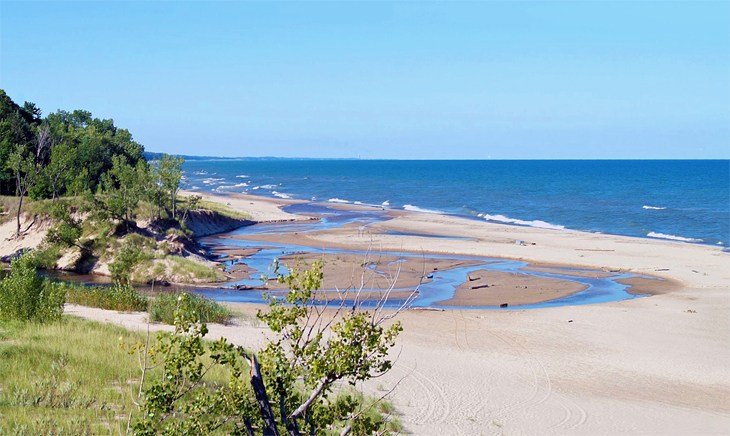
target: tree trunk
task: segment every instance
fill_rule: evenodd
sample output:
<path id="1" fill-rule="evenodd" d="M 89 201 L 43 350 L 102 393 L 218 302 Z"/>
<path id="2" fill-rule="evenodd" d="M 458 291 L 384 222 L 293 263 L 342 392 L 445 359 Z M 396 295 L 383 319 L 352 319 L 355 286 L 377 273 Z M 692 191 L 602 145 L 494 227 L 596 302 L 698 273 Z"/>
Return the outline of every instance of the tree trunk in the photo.
<path id="1" fill-rule="evenodd" d="M 264 422 L 263 435 L 266 436 L 279 436 L 277 425 L 266 391 L 262 376 L 260 372 L 260 367 L 257 359 L 255 355 L 251 355 L 251 357 L 246 359 L 249 361 L 251 378 L 250 382 L 255 394 L 255 396 L 261 412 L 261 416 Z"/>
<path id="2" fill-rule="evenodd" d="M 20 220 L 21 211 L 24 197 L 23 195 L 20 195 L 17 211 L 16 216 L 16 225 L 17 223 L 16 232 L 16 238 L 19 238 L 20 236 L 21 227 Z"/>

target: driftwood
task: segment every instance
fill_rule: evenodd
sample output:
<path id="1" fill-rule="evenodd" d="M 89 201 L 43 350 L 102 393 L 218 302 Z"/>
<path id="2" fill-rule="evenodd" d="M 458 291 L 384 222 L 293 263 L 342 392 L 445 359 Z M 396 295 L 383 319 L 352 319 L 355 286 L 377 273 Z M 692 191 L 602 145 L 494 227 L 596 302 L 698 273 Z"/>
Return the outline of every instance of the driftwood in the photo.
<path id="1" fill-rule="evenodd" d="M 480 285 L 472 286 L 471 289 L 473 290 L 478 289 L 487 288 L 491 285 L 487 284 L 483 284 L 485 285 Z"/>
<path id="2" fill-rule="evenodd" d="M 268 290 L 268 288 L 264 286 L 257 286 L 239 285 L 235 285 L 233 288 L 237 290 Z"/>

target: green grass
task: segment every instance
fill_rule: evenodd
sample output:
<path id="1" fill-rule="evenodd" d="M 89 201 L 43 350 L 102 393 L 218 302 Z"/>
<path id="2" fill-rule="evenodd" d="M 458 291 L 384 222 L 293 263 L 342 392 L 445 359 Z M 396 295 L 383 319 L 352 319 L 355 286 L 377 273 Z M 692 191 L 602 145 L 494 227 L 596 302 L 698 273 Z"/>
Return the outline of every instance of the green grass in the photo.
<path id="1" fill-rule="evenodd" d="M 66 302 L 86 306 L 119 311 L 146 311 L 148 304 L 148 298 L 138 292 L 131 286 L 118 284 L 108 287 L 75 285 L 77 284 L 63 283 L 66 290 Z"/>
<path id="2" fill-rule="evenodd" d="M 251 220 L 251 215 L 244 212 L 239 211 L 220 203 L 206 200 L 200 200 L 197 205 L 197 209 L 203 209 L 215 212 L 227 217 L 239 220 Z M 187 197 L 180 197 L 178 201 L 178 210 L 184 210 L 187 204 Z"/>
<path id="3" fill-rule="evenodd" d="M 44 324 L 0 321 L 0 434 L 55 435 L 77 435 L 124 434 L 130 413 L 136 418 L 138 410 L 134 404 L 141 377 L 138 355 L 130 351 L 134 345 L 143 344 L 146 336 L 112 325 L 98 323 L 65 315 L 58 323 Z M 396 432 L 402 431 L 402 426 L 389 403 L 381 402 L 371 407 L 373 399 L 363 398 L 360 394 L 349 391 L 350 395 L 356 395 L 365 405 L 367 418 L 377 422 L 387 421 L 389 430 Z M 228 382 L 229 373 L 217 366 L 204 377 L 211 389 Z M 159 367 L 146 374 L 147 383 L 156 380 L 160 374 Z M 150 344 L 155 342 L 156 335 L 151 335 Z M 204 364 L 211 362 L 205 357 Z"/>
<path id="4" fill-rule="evenodd" d="M 226 307 L 214 301 L 206 299 L 194 294 L 189 294 L 189 307 L 197 313 L 201 322 L 209 323 L 211 322 L 224 324 L 229 323 L 234 314 Z M 178 305 L 178 299 L 181 293 L 164 293 L 156 296 L 149 305 L 148 311 L 150 320 L 156 322 L 162 322 L 168 324 L 174 324 L 174 313 Z"/>
<path id="5" fill-rule="evenodd" d="M 131 275 L 132 281 L 136 283 L 150 283 L 153 279 L 157 281 L 166 280 L 176 283 L 220 282 L 225 280 L 225 276 L 221 270 L 215 267 L 199 263 L 189 259 L 176 255 L 159 255 L 154 259 L 148 259 L 141 262 L 135 266 Z"/>
<path id="6" fill-rule="evenodd" d="M 114 326 L 100 324 L 66 316 L 59 322 L 51 324 L 0 322 L 0 424 L 0 434 L 111 434 L 126 429 L 126 421 L 133 404 L 130 389 L 135 387 L 134 381 L 139 379 L 140 371 L 136 357 L 128 352 L 130 345 L 142 340 L 142 336 Z"/>
<path id="7" fill-rule="evenodd" d="M 190 281 L 194 281 L 194 279 L 212 281 L 218 281 L 226 279 L 221 270 L 178 256 L 169 255 L 164 258 L 172 262 L 172 274 L 183 278 L 187 277 Z"/>

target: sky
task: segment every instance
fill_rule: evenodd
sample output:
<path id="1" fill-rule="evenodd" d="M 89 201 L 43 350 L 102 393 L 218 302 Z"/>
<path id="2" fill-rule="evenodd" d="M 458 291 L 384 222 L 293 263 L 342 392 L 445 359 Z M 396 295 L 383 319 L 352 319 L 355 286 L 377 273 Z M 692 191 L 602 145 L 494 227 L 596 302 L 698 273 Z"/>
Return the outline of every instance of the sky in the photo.
<path id="1" fill-rule="evenodd" d="M 46 112 L 84 108 L 129 130 L 149 151 L 212 156 L 274 156 L 291 157 L 461 159 L 730 158 L 730 2 L 496 2 L 406 3 L 164 2 L 1 2 L 0 7 L 0 85 L 16 102 L 33 101 Z"/>

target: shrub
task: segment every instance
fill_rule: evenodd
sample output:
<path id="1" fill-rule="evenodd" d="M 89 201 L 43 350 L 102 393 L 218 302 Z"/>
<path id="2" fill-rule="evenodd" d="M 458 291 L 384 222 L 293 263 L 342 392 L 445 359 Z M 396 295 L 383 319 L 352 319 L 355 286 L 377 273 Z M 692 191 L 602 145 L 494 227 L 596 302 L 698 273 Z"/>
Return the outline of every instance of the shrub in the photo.
<path id="1" fill-rule="evenodd" d="M 310 271 L 292 271 L 290 276 L 280 279 L 291 287 L 285 302 L 270 298 L 268 313 L 259 312 L 259 319 L 267 323 L 273 336 L 257 354 L 228 342 L 224 337 L 212 342 L 203 340 L 208 332 L 206 324 L 197 322 L 196 313 L 189 308 L 189 295 L 181 294 L 174 315 L 175 332 L 170 335 L 162 335 L 149 351 L 152 367 L 161 369 L 163 375 L 142 388 L 141 416 L 135 425 L 136 434 L 346 434 L 359 435 L 400 433 L 403 427 L 392 415 L 392 407 L 367 398 L 352 389 L 342 388 L 345 383 L 354 384 L 386 373 L 392 365 L 388 355 L 401 328 L 397 321 L 387 327 L 381 324 L 390 319 L 354 307 L 327 313 L 315 305 L 314 291 L 322 284 L 321 263 L 315 263 Z M 224 373 L 229 383 L 213 383 L 205 376 L 214 372 Z M 146 353 L 140 361 L 147 362 Z"/>
<path id="2" fill-rule="evenodd" d="M 151 321 L 160 322 L 172 325 L 175 323 L 175 312 L 180 309 L 193 315 L 197 322 L 208 323 L 208 322 L 221 323 L 228 323 L 232 317 L 231 311 L 227 308 L 216 302 L 194 294 L 180 293 L 163 293 L 155 297 L 150 304 L 148 312 Z"/>
<path id="3" fill-rule="evenodd" d="M 37 275 L 33 256 L 26 255 L 12 262 L 11 271 L 9 275 L 0 281 L 0 318 L 10 320 L 47 322 L 57 320 L 62 316 L 65 299 L 65 289 L 62 285 L 53 283 Z"/>
<path id="4" fill-rule="evenodd" d="M 52 245 L 48 245 L 42 248 L 36 250 L 32 252 L 33 262 L 36 267 L 46 269 L 51 269 L 55 267 L 57 262 L 62 256 L 60 247 L 54 244 Z"/>
<path id="5" fill-rule="evenodd" d="M 125 239 L 121 247 L 114 258 L 114 260 L 109 266 L 110 271 L 114 280 L 126 283 L 131 281 L 131 273 L 138 264 L 153 257 L 143 250 L 153 247 L 155 243 L 141 236 L 132 234 Z"/>
<path id="6" fill-rule="evenodd" d="M 139 293 L 129 284 L 117 283 L 110 287 L 76 285 L 70 284 L 63 284 L 66 288 L 68 302 L 85 306 L 94 307 L 111 310 L 124 311 L 145 311 L 148 304 L 148 300 L 146 296 Z"/>

